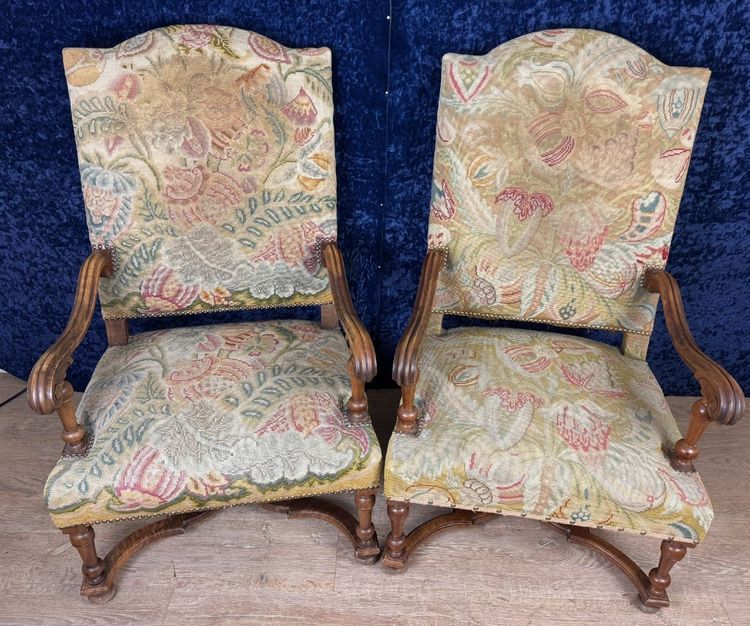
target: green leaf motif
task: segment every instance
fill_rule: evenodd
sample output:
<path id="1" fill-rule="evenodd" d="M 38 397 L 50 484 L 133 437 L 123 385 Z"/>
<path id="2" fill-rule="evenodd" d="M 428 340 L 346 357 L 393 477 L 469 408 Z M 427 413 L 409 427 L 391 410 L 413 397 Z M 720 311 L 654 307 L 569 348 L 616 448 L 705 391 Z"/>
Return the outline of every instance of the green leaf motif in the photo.
<path id="1" fill-rule="evenodd" d="M 73 108 L 73 118 L 76 133 L 79 139 L 88 134 L 92 135 L 103 134 L 116 134 L 121 132 L 127 127 L 127 109 L 125 103 L 118 103 L 110 96 L 101 97 L 94 96 L 87 99 L 80 100 Z"/>
<path id="2" fill-rule="evenodd" d="M 211 44 L 222 52 L 230 58 L 239 59 L 240 57 L 237 53 L 232 50 L 227 39 L 221 34 L 217 32 L 211 36 Z"/>

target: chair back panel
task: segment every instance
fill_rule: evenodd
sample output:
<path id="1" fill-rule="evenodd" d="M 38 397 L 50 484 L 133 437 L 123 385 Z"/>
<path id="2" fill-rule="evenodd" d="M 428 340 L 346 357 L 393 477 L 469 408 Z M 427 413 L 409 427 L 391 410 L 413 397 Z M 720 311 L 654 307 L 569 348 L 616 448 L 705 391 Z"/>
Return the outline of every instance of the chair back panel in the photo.
<path id="1" fill-rule="evenodd" d="M 447 249 L 447 264 L 440 277 L 435 306 L 437 312 L 494 318 L 538 321 L 562 325 L 621 330 L 648 335 L 651 331 L 658 298 L 642 289 L 641 280 L 645 268 L 665 265 L 710 71 L 704 69 L 669 67 L 622 38 L 596 31 L 571 29 L 539 32 L 510 41 L 484 56 L 446 55 L 443 60 L 429 229 L 429 247 Z"/>
<path id="2" fill-rule="evenodd" d="M 113 277 L 101 281 L 100 295 L 104 318 L 135 317 L 235 309 L 331 303 L 327 272 L 321 263 L 320 245 L 336 239 L 336 189 L 331 72 L 331 55 L 328 49 L 289 49 L 257 33 L 212 25 L 184 25 L 157 29 L 138 35 L 111 49 L 64 49 L 63 56 L 68 86 L 90 239 L 93 247 L 111 249 L 117 266 Z"/>

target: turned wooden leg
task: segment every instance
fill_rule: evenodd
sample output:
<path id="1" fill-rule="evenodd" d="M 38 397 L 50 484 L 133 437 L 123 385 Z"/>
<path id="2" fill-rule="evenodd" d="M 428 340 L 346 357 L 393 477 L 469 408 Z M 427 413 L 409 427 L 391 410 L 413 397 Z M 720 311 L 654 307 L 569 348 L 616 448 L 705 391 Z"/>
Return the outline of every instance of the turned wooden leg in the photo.
<path id="1" fill-rule="evenodd" d="M 405 522 L 409 513 L 409 505 L 407 502 L 387 500 L 387 513 L 391 523 L 391 531 L 388 535 L 386 540 L 385 557 L 384 563 L 389 567 L 396 569 L 404 569 L 407 555 L 405 549 L 406 538 L 404 532 Z"/>
<path id="2" fill-rule="evenodd" d="M 106 569 L 103 560 L 97 556 L 95 545 L 95 534 L 92 526 L 75 526 L 73 527 L 64 529 L 63 533 L 68 534 L 71 543 L 77 550 L 83 562 L 82 569 L 85 586 L 98 586 L 106 579 Z"/>
<path id="3" fill-rule="evenodd" d="M 417 419 L 418 413 L 414 401 L 415 397 L 416 383 L 414 384 L 406 384 L 402 386 L 402 396 L 401 403 L 397 411 L 397 416 L 396 431 L 400 433 L 409 434 L 413 434 L 417 432 Z"/>
<path id="4" fill-rule="evenodd" d="M 71 385 L 68 381 L 64 381 L 58 388 L 58 392 L 61 398 L 61 403 L 56 410 L 63 427 L 62 439 L 65 443 L 64 450 L 64 454 L 77 455 L 84 454 L 88 446 L 86 434 L 82 426 L 77 422 L 73 400 L 74 391 Z"/>
<path id="5" fill-rule="evenodd" d="M 657 567 L 651 570 L 648 575 L 649 581 L 647 589 L 647 599 L 641 598 L 642 603 L 647 607 L 653 607 L 664 606 L 664 602 L 668 603 L 666 591 L 671 582 L 670 571 L 674 565 L 685 557 L 687 550 L 686 544 L 664 539 L 661 544 L 661 553 L 659 562 Z"/>
<path id="6" fill-rule="evenodd" d="M 357 546 L 355 549 L 355 555 L 357 559 L 369 562 L 374 562 L 378 557 L 380 553 L 380 549 L 377 540 L 375 528 L 372 522 L 372 513 L 376 499 L 376 489 L 368 489 L 355 492 L 355 501 L 358 519 L 358 523 L 356 528 Z"/>
<path id="7" fill-rule="evenodd" d="M 365 392 L 365 382 L 355 375 L 353 359 L 350 359 L 347 366 L 350 378 L 352 390 L 352 395 L 347 404 L 348 413 L 350 420 L 354 423 L 362 423 L 369 419 L 368 402 Z"/>

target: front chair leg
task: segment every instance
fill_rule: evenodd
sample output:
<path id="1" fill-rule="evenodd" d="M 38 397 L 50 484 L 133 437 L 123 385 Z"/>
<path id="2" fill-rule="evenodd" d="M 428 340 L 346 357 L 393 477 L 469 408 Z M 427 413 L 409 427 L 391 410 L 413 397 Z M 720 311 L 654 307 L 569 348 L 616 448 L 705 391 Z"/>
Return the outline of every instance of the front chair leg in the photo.
<path id="1" fill-rule="evenodd" d="M 671 582 L 671 577 L 669 573 L 673 566 L 685 557 L 687 550 L 686 544 L 669 540 L 663 540 L 661 544 L 660 555 L 660 559 L 657 567 L 651 570 L 648 575 L 649 583 L 646 590 L 646 597 L 641 597 L 641 602 L 643 606 L 650 608 L 655 608 L 661 606 L 668 605 L 668 599 L 666 591 Z"/>
<path id="2" fill-rule="evenodd" d="M 372 513 L 376 498 L 376 489 L 368 489 L 366 490 L 360 490 L 355 493 L 355 503 L 357 511 L 358 522 L 356 529 L 356 542 L 355 555 L 358 560 L 365 562 L 374 562 L 378 557 L 380 553 L 380 549 L 377 540 L 375 528 L 372 522 Z"/>
<path id="3" fill-rule="evenodd" d="M 108 596 L 113 589 L 104 585 L 107 577 L 105 562 L 97 556 L 95 545 L 95 534 L 92 526 L 79 525 L 64 529 L 63 533 L 68 535 L 71 543 L 77 550 L 83 562 L 82 568 L 83 578 L 81 590 L 84 594 L 89 590 L 97 589 L 96 596 Z"/>
<path id="4" fill-rule="evenodd" d="M 387 500 L 387 513 L 391 523 L 391 532 L 387 535 L 384 562 L 387 567 L 400 570 L 405 567 L 407 555 L 405 549 L 406 538 L 404 532 L 405 522 L 409 514 L 409 503 L 401 501 Z"/>

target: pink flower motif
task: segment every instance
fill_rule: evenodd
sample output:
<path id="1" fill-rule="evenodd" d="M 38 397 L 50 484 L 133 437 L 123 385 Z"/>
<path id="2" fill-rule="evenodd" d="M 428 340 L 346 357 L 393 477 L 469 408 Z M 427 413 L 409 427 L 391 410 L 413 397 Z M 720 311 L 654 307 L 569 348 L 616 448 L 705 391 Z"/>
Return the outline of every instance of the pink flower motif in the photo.
<path id="1" fill-rule="evenodd" d="M 295 130 L 294 138 L 297 145 L 302 146 L 306 144 L 311 140 L 315 133 L 314 129 L 310 127 L 300 127 Z"/>
<path id="2" fill-rule="evenodd" d="M 182 284 L 177 278 L 174 271 L 168 267 L 161 265 L 156 267 L 150 277 L 143 282 L 141 289 L 141 294 L 147 307 L 147 311 L 151 313 L 161 313 L 181 310 L 190 306 L 196 299 L 200 291 L 199 285 Z"/>
<path id="3" fill-rule="evenodd" d="M 151 447 L 147 446 L 138 451 L 134 458 L 130 461 L 120 473 L 114 490 L 121 503 L 116 508 L 120 510 L 154 509 L 175 500 L 185 488 L 186 482 L 185 472 L 181 470 L 178 474 L 168 469 L 159 451 Z"/>
<path id="4" fill-rule="evenodd" d="M 182 365 L 171 373 L 168 378 L 169 389 L 167 394 L 170 399 L 180 398 L 193 402 L 197 402 L 204 398 L 216 398 L 221 396 L 237 383 L 247 379 L 255 368 L 253 364 L 234 358 L 227 358 L 221 359 L 209 354 L 205 356 L 191 361 Z"/>
<path id="5" fill-rule="evenodd" d="M 255 33 L 251 33 L 248 38 L 248 43 L 250 47 L 258 56 L 271 61 L 287 64 L 291 62 L 286 48 L 274 41 L 262 35 Z"/>
<path id="6" fill-rule="evenodd" d="M 131 72 L 127 72 L 118 77 L 113 84 L 111 89 L 120 99 L 127 100 L 131 100 L 137 96 L 140 91 L 140 80 L 137 74 Z"/>
<path id="7" fill-rule="evenodd" d="M 227 211 L 239 205 L 243 196 L 242 188 L 234 179 L 225 174 L 211 171 L 200 165 L 192 168 L 181 168 L 170 166 L 164 169 L 165 188 L 162 193 L 170 219 L 183 226 L 191 226 L 204 222 L 216 224 L 226 215 Z"/>
<path id="8" fill-rule="evenodd" d="M 562 414 L 558 414 L 555 424 L 558 433 L 568 444 L 572 449 L 583 452 L 604 451 L 608 448 L 608 442 L 612 428 L 584 406 L 580 405 L 582 412 L 577 415 L 572 415 L 569 411 L 570 406 L 565 405 Z"/>
<path id="9" fill-rule="evenodd" d="M 201 121 L 192 116 L 186 116 L 187 131 L 185 134 L 180 148 L 186 156 L 192 159 L 202 159 L 209 153 L 210 139 L 209 132 Z"/>
<path id="10" fill-rule="evenodd" d="M 299 126 L 310 126 L 314 122 L 317 115 L 317 110 L 311 98 L 303 88 L 301 88 L 295 98 L 282 107 L 282 112 L 286 117 Z"/>
<path id="11" fill-rule="evenodd" d="M 210 333 L 205 336 L 205 338 L 196 345 L 198 349 L 204 352 L 216 352 L 220 349 L 223 344 L 223 338 L 219 335 L 214 333 Z"/>
<path id="12" fill-rule="evenodd" d="M 592 266 L 608 234 L 608 228 L 598 216 L 590 212 L 586 211 L 573 216 L 564 228 L 560 235 L 560 240 L 564 247 L 564 251 L 571 265 L 580 272 L 584 272 Z"/>
<path id="13" fill-rule="evenodd" d="M 110 221 L 111 217 L 119 212 L 123 205 L 123 198 L 110 190 L 105 188 L 88 185 L 84 185 L 83 190 L 84 201 L 89 212 L 91 221 L 96 224 L 104 224 Z"/>
<path id="14" fill-rule="evenodd" d="M 545 402 L 533 393 L 521 392 L 517 392 L 514 399 L 513 393 L 510 389 L 499 387 L 486 389 L 482 394 L 483 397 L 497 396 L 500 400 L 501 407 L 506 410 L 511 411 L 516 411 L 521 408 L 530 403 L 535 408 L 541 407 Z"/>
<path id="15" fill-rule="evenodd" d="M 218 496 L 222 495 L 230 484 L 230 482 L 226 476 L 219 472 L 211 469 L 208 473 L 200 477 L 189 477 L 187 484 L 188 490 L 192 496 L 196 496 L 200 498 L 208 498 L 212 496 Z"/>
<path id="16" fill-rule="evenodd" d="M 504 352 L 509 355 L 511 359 L 527 372 L 539 372 L 544 370 L 550 365 L 551 361 L 549 357 L 538 354 L 532 345 L 518 345 L 505 348 Z"/>
<path id="17" fill-rule="evenodd" d="M 243 353 L 252 356 L 259 356 L 263 354 L 270 354 L 274 352 L 279 344 L 279 340 L 273 333 L 269 332 L 260 333 L 253 330 L 248 330 L 243 332 L 228 334 L 223 337 L 224 344 L 224 348 L 229 351 L 239 350 Z"/>
<path id="18" fill-rule="evenodd" d="M 300 323 L 290 325 L 290 328 L 294 330 L 298 337 L 305 341 L 314 341 L 320 338 L 323 333 L 323 329 L 318 326 Z"/>
<path id="19" fill-rule="evenodd" d="M 191 49 L 199 49 L 204 47 L 209 44 L 216 33 L 215 27 L 210 25 L 188 25 L 180 38 L 180 43 Z"/>
<path id="20" fill-rule="evenodd" d="M 519 221 L 524 221 L 533 215 L 538 209 L 544 218 L 554 210 L 554 202 L 547 194 L 541 193 L 533 193 L 529 195 L 525 190 L 517 187 L 507 187 L 500 192 L 496 198 L 496 203 L 500 204 L 503 210 L 512 210 L 517 217 Z"/>

